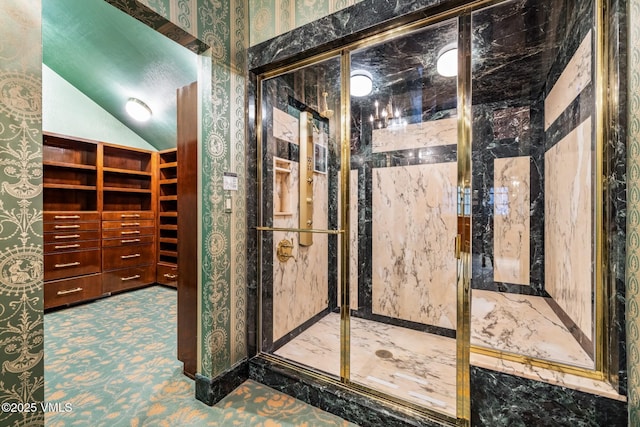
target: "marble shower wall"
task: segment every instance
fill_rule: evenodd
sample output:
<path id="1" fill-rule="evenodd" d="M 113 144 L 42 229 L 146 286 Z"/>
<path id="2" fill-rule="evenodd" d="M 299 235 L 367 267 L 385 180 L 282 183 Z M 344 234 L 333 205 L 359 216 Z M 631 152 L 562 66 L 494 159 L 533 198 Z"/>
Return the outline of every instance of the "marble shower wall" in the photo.
<path id="1" fill-rule="evenodd" d="M 494 159 L 494 248 L 494 281 L 525 285 L 530 284 L 530 175 L 530 157 L 526 156 Z"/>
<path id="2" fill-rule="evenodd" d="M 456 329 L 456 262 L 450 247 L 457 233 L 457 162 L 444 162 L 390 167 L 377 167 L 373 169 L 371 186 L 372 238 L 371 244 L 372 256 L 372 314 L 449 329 Z M 454 117 L 440 120 L 411 124 L 400 130 L 388 129 L 375 129 L 372 133 L 372 151 L 391 155 L 406 150 L 424 150 L 432 147 L 456 145 L 457 140 L 457 122 Z"/>
<path id="3" fill-rule="evenodd" d="M 273 232 L 273 338 L 274 342 L 291 332 L 313 317 L 327 308 L 328 282 L 328 238 L 326 234 L 314 234 L 312 246 L 299 246 L 298 241 L 298 233 L 284 232 Z M 314 201 L 313 214 L 314 228 L 327 229 L 328 187 L 326 175 L 314 174 L 313 193 Z M 291 162 L 291 193 L 292 215 L 274 216 L 272 225 L 277 228 L 299 228 L 299 162 Z M 292 259 L 282 262 L 277 259 L 276 246 L 283 238 L 293 242 Z"/>
<path id="4" fill-rule="evenodd" d="M 592 340 L 594 323 L 592 299 L 594 293 L 592 263 L 594 258 L 593 208 L 593 175 L 592 171 L 593 129 L 590 108 L 575 119 L 581 123 L 573 129 L 564 129 L 569 132 L 545 152 L 545 289 L 588 339 Z M 589 30 L 577 49 L 545 98 L 545 129 L 549 128 L 577 97 L 590 85 L 591 79 L 592 34 Z M 555 136 L 551 133 L 549 140 Z"/>
<path id="5" fill-rule="evenodd" d="M 593 256 L 592 196 L 593 190 L 592 182 L 591 159 L 592 124 L 590 118 L 545 153 L 545 289 L 554 300 L 591 341 L 593 334 L 593 310 L 592 305 L 593 285 L 593 273 L 591 268 Z"/>

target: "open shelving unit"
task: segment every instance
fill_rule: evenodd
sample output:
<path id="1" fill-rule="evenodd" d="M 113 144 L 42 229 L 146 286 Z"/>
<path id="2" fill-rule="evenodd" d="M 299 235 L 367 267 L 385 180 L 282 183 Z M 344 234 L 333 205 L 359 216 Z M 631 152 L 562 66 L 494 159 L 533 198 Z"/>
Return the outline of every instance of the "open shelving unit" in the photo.
<path id="1" fill-rule="evenodd" d="M 178 229 L 177 225 L 178 217 L 178 195 L 177 188 L 178 184 L 177 173 L 177 149 L 170 149 L 159 152 L 158 169 L 158 243 L 157 274 L 156 281 L 166 285 L 176 287 L 178 274 L 177 268 L 178 252 Z"/>

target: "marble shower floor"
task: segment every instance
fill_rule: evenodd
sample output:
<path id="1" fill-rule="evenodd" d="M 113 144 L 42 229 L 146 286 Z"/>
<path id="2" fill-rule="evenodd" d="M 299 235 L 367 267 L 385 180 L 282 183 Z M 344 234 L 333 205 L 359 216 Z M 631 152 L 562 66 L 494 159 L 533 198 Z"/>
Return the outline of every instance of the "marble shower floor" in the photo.
<path id="1" fill-rule="evenodd" d="M 351 317 L 351 380 L 389 394 L 455 417 L 456 391 L 456 345 L 453 339 L 378 322 Z M 472 308 L 472 343 L 483 346 L 491 341 L 496 350 L 545 358 L 572 365 L 590 367 L 593 362 L 550 308 L 543 298 L 539 297 L 474 290 Z M 324 317 L 293 340 L 276 351 L 277 355 L 339 377 L 339 344 L 340 316 L 334 312 Z M 495 319 L 504 319 L 501 325 Z"/>
<path id="2" fill-rule="evenodd" d="M 351 381 L 355 382 L 423 406 L 428 407 L 455 417 L 456 387 L 456 369 L 455 365 L 456 349 L 455 340 L 387 324 L 351 317 Z M 339 343 L 340 314 L 330 313 L 293 340 L 281 347 L 274 354 L 328 373 L 334 376 L 339 376 L 340 341 Z"/>

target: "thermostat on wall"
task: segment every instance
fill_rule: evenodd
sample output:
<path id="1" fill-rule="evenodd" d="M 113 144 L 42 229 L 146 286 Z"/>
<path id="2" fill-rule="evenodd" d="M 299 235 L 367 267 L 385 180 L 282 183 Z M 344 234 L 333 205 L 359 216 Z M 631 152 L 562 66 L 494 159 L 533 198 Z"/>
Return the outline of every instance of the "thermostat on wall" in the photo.
<path id="1" fill-rule="evenodd" d="M 228 172 L 224 172 L 223 177 L 223 190 L 228 190 L 237 191 L 238 189 L 238 181 L 237 174 L 235 173 Z"/>

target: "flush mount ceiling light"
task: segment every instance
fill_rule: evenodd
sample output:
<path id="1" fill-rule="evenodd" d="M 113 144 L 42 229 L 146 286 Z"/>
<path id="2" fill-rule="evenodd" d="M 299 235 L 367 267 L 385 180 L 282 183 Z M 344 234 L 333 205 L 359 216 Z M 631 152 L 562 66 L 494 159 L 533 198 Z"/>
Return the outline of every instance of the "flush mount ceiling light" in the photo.
<path id="1" fill-rule="evenodd" d="M 353 70 L 350 75 L 350 93 L 352 96 L 359 97 L 365 96 L 370 94 L 373 88 L 372 75 L 368 72 L 364 70 Z"/>
<path id="2" fill-rule="evenodd" d="M 151 110 L 145 103 L 140 100 L 136 98 L 129 98 L 126 104 L 126 110 L 129 115 L 136 120 L 143 122 L 149 120 L 152 114 Z"/>
<path id="3" fill-rule="evenodd" d="M 457 62 L 458 56 L 457 43 L 453 42 L 445 46 L 439 51 L 436 64 L 437 68 L 437 72 L 441 75 L 445 77 L 452 77 L 457 75 L 457 70 L 458 66 Z"/>

